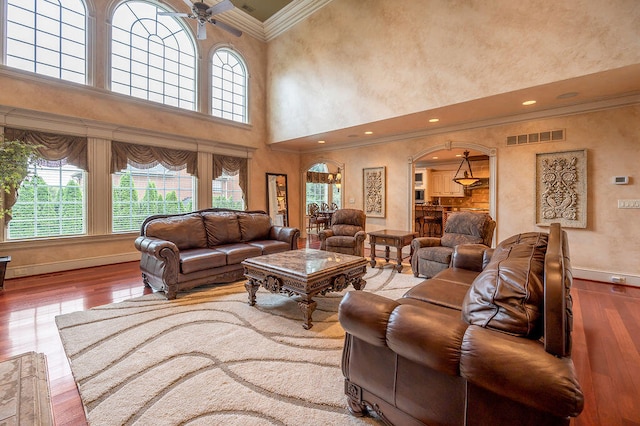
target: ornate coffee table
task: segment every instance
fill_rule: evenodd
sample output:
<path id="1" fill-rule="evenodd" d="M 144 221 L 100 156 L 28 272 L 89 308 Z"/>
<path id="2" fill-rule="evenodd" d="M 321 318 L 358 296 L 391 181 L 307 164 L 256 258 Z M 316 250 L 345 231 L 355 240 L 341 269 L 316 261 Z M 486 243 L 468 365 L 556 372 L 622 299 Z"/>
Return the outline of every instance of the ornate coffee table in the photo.
<path id="1" fill-rule="evenodd" d="M 367 283 L 361 278 L 365 275 L 367 260 L 361 257 L 312 249 L 301 249 L 250 258 L 242 262 L 244 273 L 248 280 L 245 284 L 249 297 L 249 305 L 254 306 L 256 302 L 256 292 L 260 286 L 274 293 L 282 293 L 290 296 L 297 295 L 302 297 L 298 304 L 304 316 L 303 328 L 308 329 L 312 327 L 312 314 L 318 304 L 311 299 L 319 294 L 323 295 L 332 291 L 340 291 L 351 285 L 357 290 L 363 289 Z"/>

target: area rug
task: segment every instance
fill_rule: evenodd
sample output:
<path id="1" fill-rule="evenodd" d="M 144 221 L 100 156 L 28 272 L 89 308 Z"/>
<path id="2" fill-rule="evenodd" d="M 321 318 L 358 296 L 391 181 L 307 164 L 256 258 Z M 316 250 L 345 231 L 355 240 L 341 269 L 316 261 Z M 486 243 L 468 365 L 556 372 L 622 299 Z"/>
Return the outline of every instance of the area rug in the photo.
<path id="1" fill-rule="evenodd" d="M 45 355 L 41 353 L 27 352 L 0 362 L 0 425 L 32 425 L 45 426 L 54 424 L 53 419 Z"/>
<path id="2" fill-rule="evenodd" d="M 95 426 L 136 424 L 153 425 L 351 425 L 380 424 L 376 419 L 352 417 L 347 411 L 343 380 L 340 367 L 344 333 L 337 319 L 338 305 L 344 293 L 353 289 L 314 298 L 318 305 L 313 315 L 313 326 L 309 331 L 302 328 L 302 314 L 294 298 L 258 289 L 256 306 L 249 306 L 247 293 L 243 282 L 206 287 L 179 294 L 177 300 L 167 301 L 162 294 L 152 294 L 79 312 L 58 316 L 56 321 L 90 424 Z M 367 269 L 365 290 L 393 298 L 399 297 L 422 280 L 414 277 L 407 265 L 400 274 L 389 264 L 383 268 Z"/>

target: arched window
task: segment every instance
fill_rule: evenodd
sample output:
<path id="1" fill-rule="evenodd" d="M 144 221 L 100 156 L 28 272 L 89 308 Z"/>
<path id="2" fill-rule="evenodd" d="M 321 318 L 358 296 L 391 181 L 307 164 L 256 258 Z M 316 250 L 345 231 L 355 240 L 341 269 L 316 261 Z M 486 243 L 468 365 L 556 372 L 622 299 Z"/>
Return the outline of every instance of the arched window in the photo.
<path id="1" fill-rule="evenodd" d="M 169 11 L 160 6 L 143 1 L 125 1 L 114 10 L 112 22 L 111 61 L 111 89 L 116 92 L 190 110 L 196 110 L 196 65 L 195 46 L 192 36 L 186 31 L 180 18 L 169 16 L 158 16 L 157 13 Z"/>
<path id="2" fill-rule="evenodd" d="M 74 82 L 86 84 L 86 8 L 83 0 L 8 0 L 6 16 L 6 53 L 5 64 L 19 69 Z"/>
<path id="3" fill-rule="evenodd" d="M 248 86 L 248 75 L 246 66 L 242 58 L 235 52 L 228 48 L 220 48 L 214 52 L 212 60 L 212 85 L 211 114 L 214 116 L 239 122 L 248 123 L 248 116 L 247 112 L 248 106 L 247 98 Z"/>

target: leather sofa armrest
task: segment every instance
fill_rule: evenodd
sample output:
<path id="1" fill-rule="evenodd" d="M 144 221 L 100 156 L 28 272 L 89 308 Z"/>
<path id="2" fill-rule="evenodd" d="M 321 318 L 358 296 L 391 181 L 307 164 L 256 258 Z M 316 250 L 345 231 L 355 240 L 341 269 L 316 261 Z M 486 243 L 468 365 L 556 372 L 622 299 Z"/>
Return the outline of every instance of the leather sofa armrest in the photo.
<path id="1" fill-rule="evenodd" d="M 354 236 L 357 242 L 364 242 L 366 238 L 367 235 L 365 231 L 358 231 Z"/>
<path id="2" fill-rule="evenodd" d="M 297 249 L 298 240 L 300 233 L 298 228 L 278 226 L 272 226 L 270 233 L 270 238 L 272 239 L 289 243 L 291 251 Z"/>
<path id="3" fill-rule="evenodd" d="M 179 258 L 179 250 L 173 242 L 152 237 L 140 236 L 134 242 L 136 249 L 143 253 L 164 261 L 173 261 L 177 262 Z"/>
<path id="4" fill-rule="evenodd" d="M 483 244 L 461 244 L 454 247 L 451 260 L 451 267 L 458 268 L 480 272 L 483 270 L 485 265 L 484 261 L 485 257 L 485 251 L 490 248 Z"/>
<path id="5" fill-rule="evenodd" d="M 438 237 L 420 237 L 412 239 L 411 246 L 413 248 L 414 252 L 419 249 L 423 247 L 427 247 L 440 246 L 441 244 L 441 239 Z"/>
<path id="6" fill-rule="evenodd" d="M 511 335 L 471 325 L 466 331 L 462 345 L 460 375 L 470 382 L 480 387 L 528 406 L 562 417 L 575 417 L 582 411 L 584 404 L 584 397 L 578 381 L 572 360 L 568 357 L 559 358 L 547 353 L 539 341 Z"/>
<path id="7" fill-rule="evenodd" d="M 460 350 L 465 331 L 468 326 L 457 314 L 456 318 L 436 310 L 406 304 L 399 306 L 392 312 L 387 329 L 387 346 L 401 356 L 412 361 L 438 371 L 454 376 L 459 376 Z"/>
<path id="8" fill-rule="evenodd" d="M 362 340 L 375 346 L 386 347 L 386 331 L 390 316 L 394 309 L 400 304 L 396 301 L 371 293 L 360 291 L 350 291 L 343 298 L 339 306 L 338 317 L 341 325 L 346 332 Z"/>
<path id="9" fill-rule="evenodd" d="M 421 365 L 455 376 L 459 375 L 460 348 L 467 324 L 457 316 L 454 318 L 436 310 L 399 303 L 393 300 L 367 292 L 351 291 L 343 299 L 340 305 L 338 314 L 340 323 L 347 333 L 374 346 L 387 347 L 399 355 Z"/>

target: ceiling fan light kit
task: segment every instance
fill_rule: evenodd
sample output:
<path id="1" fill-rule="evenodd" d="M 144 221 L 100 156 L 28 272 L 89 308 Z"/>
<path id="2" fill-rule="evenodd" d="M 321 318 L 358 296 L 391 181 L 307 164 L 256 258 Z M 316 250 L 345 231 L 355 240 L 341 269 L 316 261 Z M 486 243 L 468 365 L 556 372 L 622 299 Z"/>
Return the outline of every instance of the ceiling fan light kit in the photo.
<path id="1" fill-rule="evenodd" d="M 191 13 L 167 12 L 162 12 L 158 13 L 158 16 L 162 16 L 185 17 L 197 20 L 197 39 L 202 40 L 206 39 L 206 24 L 209 23 L 222 29 L 238 37 L 242 35 L 241 31 L 212 17 L 216 15 L 232 9 L 235 7 L 230 0 L 224 0 L 216 5 L 210 6 L 203 2 L 197 2 L 193 3 L 189 0 L 183 0 L 191 9 Z"/>

